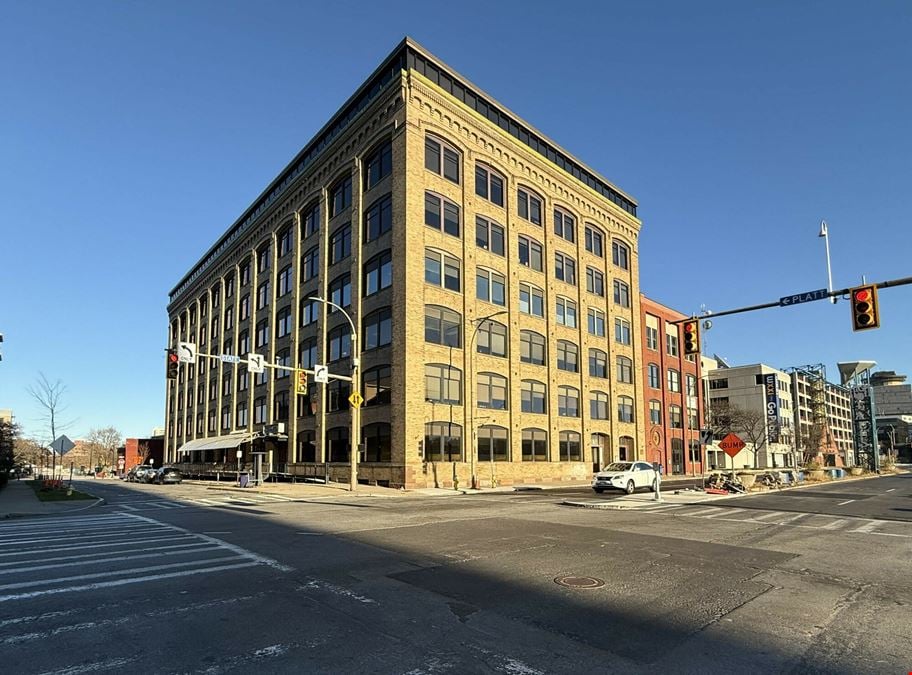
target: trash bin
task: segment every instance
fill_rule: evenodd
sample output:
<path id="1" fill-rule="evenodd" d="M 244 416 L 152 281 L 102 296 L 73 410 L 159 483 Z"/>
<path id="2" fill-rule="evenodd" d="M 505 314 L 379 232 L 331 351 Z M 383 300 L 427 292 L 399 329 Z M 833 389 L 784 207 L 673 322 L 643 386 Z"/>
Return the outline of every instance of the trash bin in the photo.
<path id="1" fill-rule="evenodd" d="M 239 483 L 240 487 L 248 487 L 249 481 L 249 473 L 241 473 L 239 479 Z"/>

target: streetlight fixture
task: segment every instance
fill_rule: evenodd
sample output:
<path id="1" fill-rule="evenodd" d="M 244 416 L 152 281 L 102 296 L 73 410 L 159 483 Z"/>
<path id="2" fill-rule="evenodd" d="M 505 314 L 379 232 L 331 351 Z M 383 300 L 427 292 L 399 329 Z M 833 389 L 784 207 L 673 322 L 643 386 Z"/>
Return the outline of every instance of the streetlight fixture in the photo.
<path id="1" fill-rule="evenodd" d="M 822 237 L 825 241 L 826 257 L 828 280 L 828 285 L 827 289 L 832 294 L 833 288 L 831 266 L 829 245 L 828 232 L 828 226 L 826 222 L 822 220 L 818 237 Z M 831 295 L 830 297 L 830 301 L 833 305 L 837 302 L 837 298 Z"/>
<path id="2" fill-rule="evenodd" d="M 317 296 L 310 296 L 308 300 L 320 302 L 330 306 L 340 311 L 349 323 L 351 330 L 351 357 L 352 373 L 351 377 L 352 387 L 352 393 L 358 392 L 360 388 L 360 364 L 361 356 L 358 346 L 358 334 L 353 321 L 348 313 L 340 306 L 333 302 Z M 360 406 L 351 405 L 350 473 L 350 491 L 355 491 L 357 483 L 358 454 L 360 450 Z"/>
<path id="3" fill-rule="evenodd" d="M 477 490 L 478 484 L 476 470 L 477 436 L 474 417 L 475 394 L 474 354 L 473 345 L 479 329 L 484 322 L 501 315 L 508 314 L 508 310 L 504 309 L 483 317 L 473 319 L 472 322 L 475 326 L 468 345 L 467 358 L 472 384 L 467 393 L 468 411 L 472 443 L 470 449 L 470 472 L 471 478 L 470 487 Z M 489 451 L 493 477 L 493 446 Z"/>

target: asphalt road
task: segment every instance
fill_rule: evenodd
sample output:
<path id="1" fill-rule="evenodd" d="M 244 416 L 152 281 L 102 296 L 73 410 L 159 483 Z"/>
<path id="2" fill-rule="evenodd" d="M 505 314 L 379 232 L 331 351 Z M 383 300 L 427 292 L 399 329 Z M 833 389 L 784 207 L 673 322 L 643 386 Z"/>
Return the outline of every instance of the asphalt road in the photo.
<path id="1" fill-rule="evenodd" d="M 21 519 L 0 523 L 0 635 L 5 671 L 16 673 L 158 672 L 163 673 L 507 673 L 512 674 L 606 672 L 884 673 L 910 671 L 912 598 L 908 583 L 912 522 L 873 516 L 857 504 L 876 504 L 879 513 L 903 513 L 912 499 L 912 475 L 809 489 L 871 495 L 843 505 L 855 511 L 830 514 L 819 503 L 836 498 L 786 493 L 637 512 L 570 509 L 546 494 L 512 493 L 431 498 L 338 496 L 323 500 L 258 499 L 264 495 L 216 495 L 201 486 L 143 486 L 111 482 L 82 483 L 110 501 L 109 505 L 65 518 Z M 792 504 L 815 510 L 789 511 Z"/>

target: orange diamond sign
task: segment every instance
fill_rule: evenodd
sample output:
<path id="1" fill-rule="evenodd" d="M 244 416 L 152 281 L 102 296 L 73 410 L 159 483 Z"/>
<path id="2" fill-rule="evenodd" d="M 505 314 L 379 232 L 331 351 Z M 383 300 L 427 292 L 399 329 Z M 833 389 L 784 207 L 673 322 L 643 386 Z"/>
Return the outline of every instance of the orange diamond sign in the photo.
<path id="1" fill-rule="evenodd" d="M 719 445 L 720 447 L 729 457 L 734 458 L 746 445 L 744 441 L 734 433 L 730 433 L 725 437 L 723 438 Z"/>

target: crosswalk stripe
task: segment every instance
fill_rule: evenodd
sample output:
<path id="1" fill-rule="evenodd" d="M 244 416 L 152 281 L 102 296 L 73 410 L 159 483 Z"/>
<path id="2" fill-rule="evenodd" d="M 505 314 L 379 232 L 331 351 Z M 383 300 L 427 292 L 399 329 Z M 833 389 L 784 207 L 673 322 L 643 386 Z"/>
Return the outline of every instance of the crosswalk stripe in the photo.
<path id="1" fill-rule="evenodd" d="M 704 509 L 699 511 L 683 514 L 689 516 L 704 516 L 709 514 L 713 514 L 718 515 L 726 510 L 718 507 L 710 507 L 712 508 Z"/>
<path id="2" fill-rule="evenodd" d="M 821 529 L 830 530 L 834 530 L 838 528 L 847 521 L 844 519 L 839 519 L 822 526 Z"/>
<path id="3" fill-rule="evenodd" d="M 775 511 L 768 513 L 762 514 L 754 517 L 753 520 L 758 521 L 765 521 L 777 517 L 784 515 L 784 512 Z"/>
<path id="4" fill-rule="evenodd" d="M 875 527 L 881 524 L 882 521 L 872 520 L 856 528 L 848 531 L 854 533 L 868 533 L 873 531 Z"/>
<path id="5" fill-rule="evenodd" d="M 139 510 L 135 507 L 127 504 L 121 504 L 117 506 L 119 506 L 130 511 L 135 511 Z"/>

